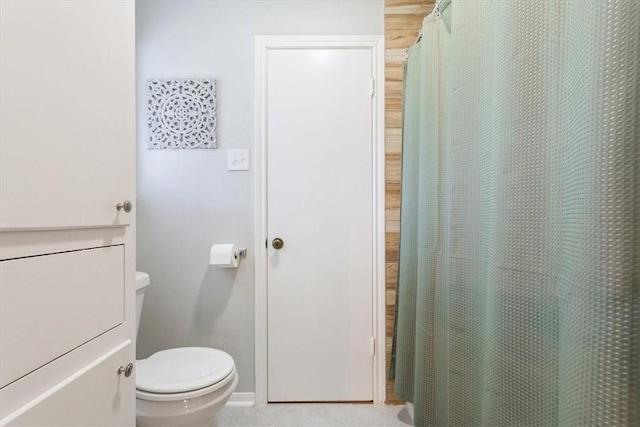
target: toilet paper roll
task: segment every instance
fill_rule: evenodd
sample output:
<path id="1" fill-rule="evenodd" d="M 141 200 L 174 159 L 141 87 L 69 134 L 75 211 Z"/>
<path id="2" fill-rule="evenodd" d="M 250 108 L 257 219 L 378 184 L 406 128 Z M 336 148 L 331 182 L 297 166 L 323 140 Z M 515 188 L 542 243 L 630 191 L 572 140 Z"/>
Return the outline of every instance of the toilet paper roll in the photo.
<path id="1" fill-rule="evenodd" d="M 211 249 L 210 256 L 210 265 L 211 265 L 217 268 L 237 268 L 240 262 L 239 258 L 239 254 L 234 244 L 214 244 Z"/>

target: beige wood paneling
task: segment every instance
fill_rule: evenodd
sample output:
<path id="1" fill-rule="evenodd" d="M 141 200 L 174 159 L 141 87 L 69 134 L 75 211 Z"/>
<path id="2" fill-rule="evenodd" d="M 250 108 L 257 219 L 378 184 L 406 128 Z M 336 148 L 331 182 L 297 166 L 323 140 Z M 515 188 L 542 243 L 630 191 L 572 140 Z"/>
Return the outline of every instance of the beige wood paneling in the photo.
<path id="1" fill-rule="evenodd" d="M 385 66 L 386 127 L 385 136 L 386 168 L 386 285 L 386 337 L 387 369 L 390 362 L 393 330 L 398 262 L 400 206 L 402 119 L 402 64 L 405 59 L 405 51 L 413 44 L 416 39 L 424 17 L 432 11 L 435 2 L 431 0 L 385 0 L 385 41 L 386 45 Z M 394 381 L 387 381 L 387 403 L 393 404 L 402 403 L 394 394 Z"/>

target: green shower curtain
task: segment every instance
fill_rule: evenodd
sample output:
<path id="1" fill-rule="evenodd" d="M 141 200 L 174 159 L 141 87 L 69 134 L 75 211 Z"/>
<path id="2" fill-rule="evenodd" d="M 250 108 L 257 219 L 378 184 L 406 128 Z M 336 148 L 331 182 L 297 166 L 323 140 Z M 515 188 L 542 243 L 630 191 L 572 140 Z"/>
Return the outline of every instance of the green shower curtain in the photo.
<path id="1" fill-rule="evenodd" d="M 639 426 L 640 328 L 639 277 L 640 205 L 640 2 L 633 0 L 443 0 L 438 10 L 424 19 L 421 41 L 410 49 L 405 71 L 401 232 L 394 364 L 397 396 L 415 404 L 415 426 Z"/>

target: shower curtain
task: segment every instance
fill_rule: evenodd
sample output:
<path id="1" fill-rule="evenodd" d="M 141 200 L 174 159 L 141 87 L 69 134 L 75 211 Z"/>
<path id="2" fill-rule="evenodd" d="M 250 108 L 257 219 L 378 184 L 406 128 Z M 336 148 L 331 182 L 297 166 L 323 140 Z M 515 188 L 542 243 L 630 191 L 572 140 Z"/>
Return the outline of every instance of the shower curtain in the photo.
<path id="1" fill-rule="evenodd" d="M 640 178 L 640 2 L 633 0 L 573 0 L 551 1 L 511 0 L 443 0 L 437 13 L 424 18 L 421 41 L 409 50 L 405 71 L 401 226 L 396 334 L 394 345 L 396 394 L 415 404 L 415 426 L 639 426 L 640 306 L 639 302 Z"/>

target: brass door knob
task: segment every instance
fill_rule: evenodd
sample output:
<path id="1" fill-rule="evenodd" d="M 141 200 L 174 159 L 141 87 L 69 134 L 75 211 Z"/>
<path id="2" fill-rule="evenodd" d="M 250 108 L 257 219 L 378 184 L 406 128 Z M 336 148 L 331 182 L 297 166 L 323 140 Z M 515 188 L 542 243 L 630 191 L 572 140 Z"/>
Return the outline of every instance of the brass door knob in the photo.
<path id="1" fill-rule="evenodd" d="M 275 238 L 272 242 L 272 244 L 273 248 L 278 249 L 276 250 L 282 249 L 284 245 L 284 241 L 280 238 Z"/>

